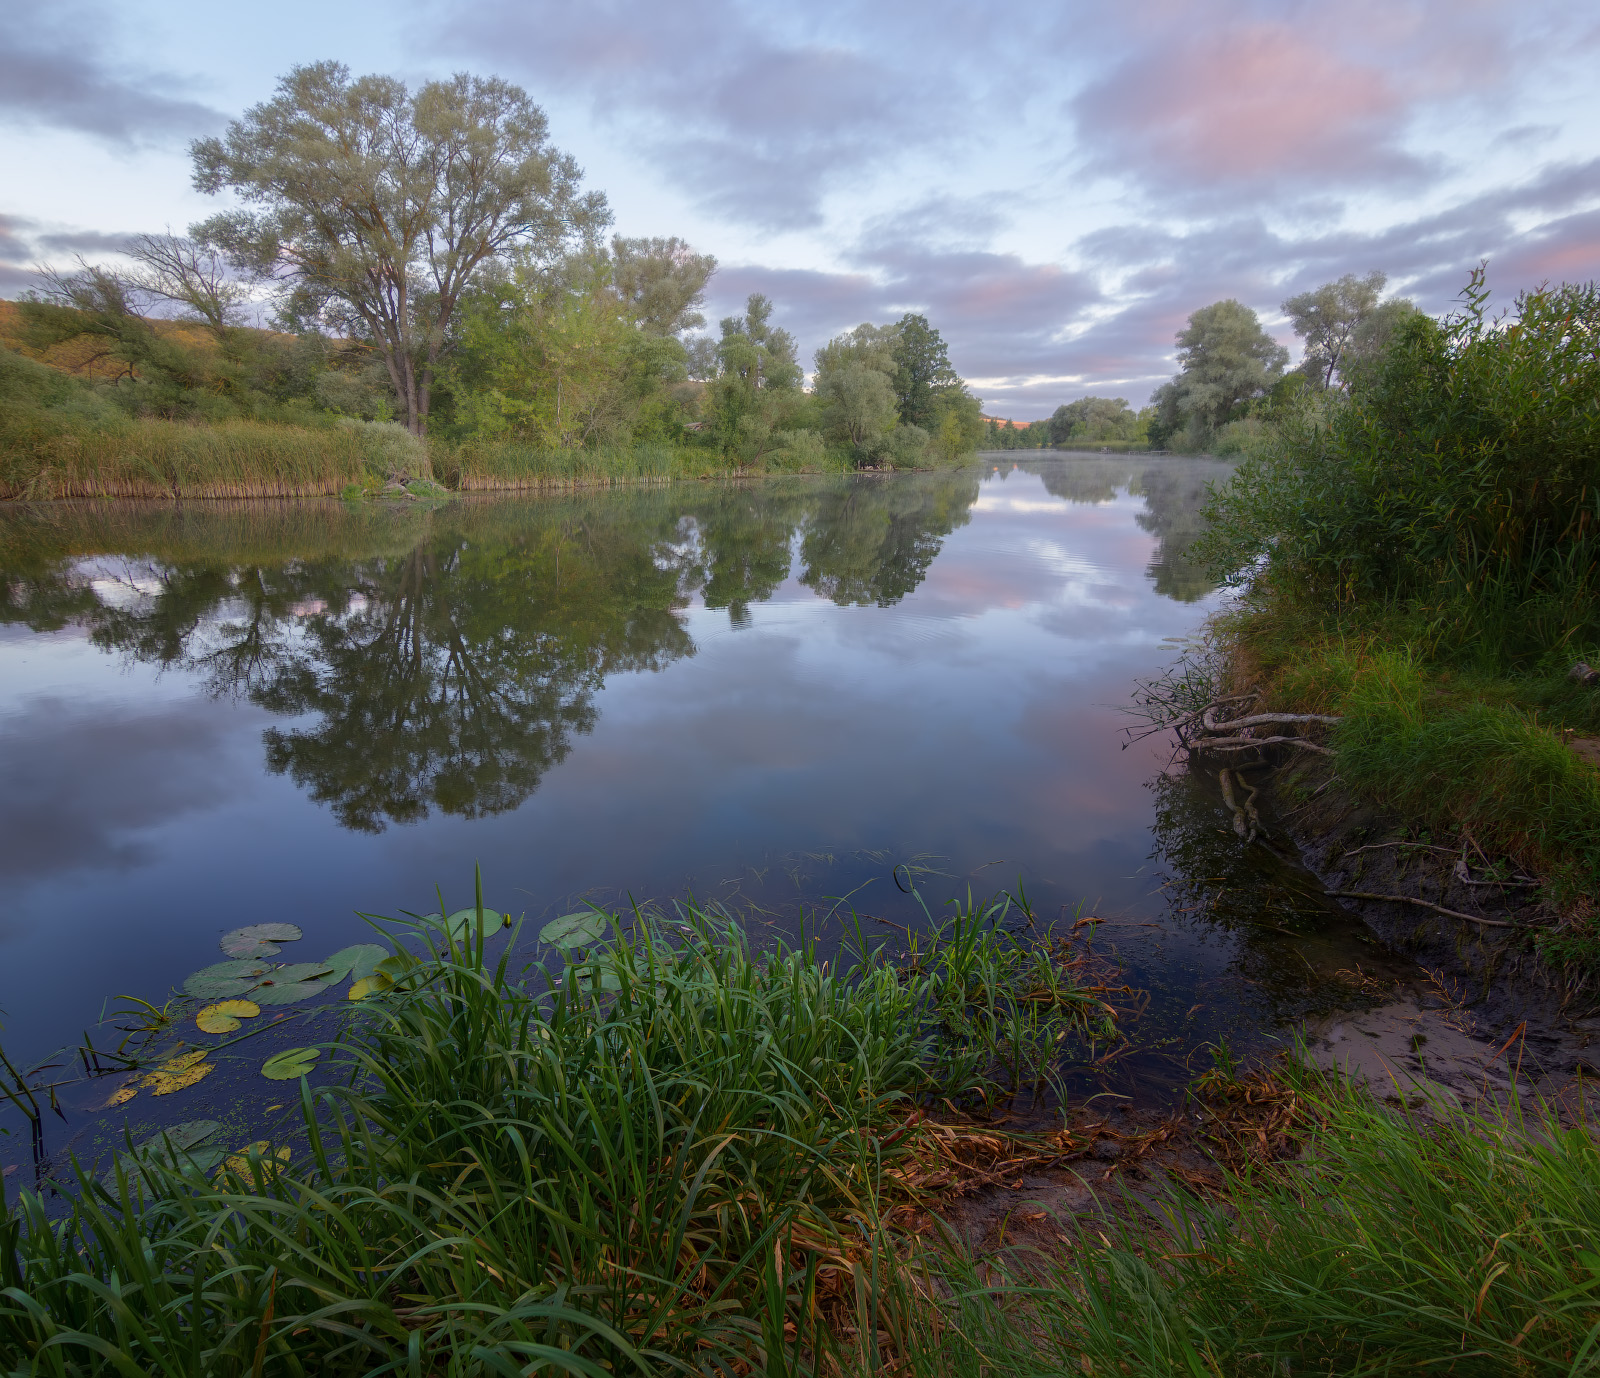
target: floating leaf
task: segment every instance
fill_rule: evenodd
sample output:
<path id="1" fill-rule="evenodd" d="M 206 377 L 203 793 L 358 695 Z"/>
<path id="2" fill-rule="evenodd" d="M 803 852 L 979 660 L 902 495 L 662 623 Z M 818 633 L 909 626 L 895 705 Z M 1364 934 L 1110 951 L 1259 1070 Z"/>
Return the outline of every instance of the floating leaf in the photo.
<path id="1" fill-rule="evenodd" d="M 151 1089 L 153 1095 L 167 1095 L 196 1084 L 215 1069 L 213 1065 L 204 1061 L 208 1053 L 205 1048 L 168 1059 L 142 1078 L 139 1085 Z"/>
<path id="2" fill-rule="evenodd" d="M 192 974 L 183 982 L 186 994 L 205 1001 L 216 1001 L 240 997 L 250 992 L 263 976 L 269 975 L 274 969 L 270 963 L 253 960 L 237 960 L 215 964 Z"/>
<path id="3" fill-rule="evenodd" d="M 474 932 L 477 926 L 477 908 L 458 910 L 443 920 L 439 914 L 426 915 L 424 922 L 445 929 L 451 938 L 459 942 L 465 940 L 468 934 Z M 485 937 L 492 936 L 505 926 L 506 918 L 502 913 L 485 908 L 483 912 L 483 932 Z"/>
<path id="4" fill-rule="evenodd" d="M 207 1120 L 194 1120 L 180 1123 L 158 1132 L 135 1147 L 132 1154 L 118 1153 L 114 1161 L 131 1174 L 144 1164 L 158 1164 L 169 1167 L 189 1161 L 203 1170 L 208 1170 L 221 1160 L 224 1151 L 213 1148 L 195 1150 L 220 1129 L 218 1122 Z M 116 1165 L 99 1179 L 110 1190 L 116 1190 Z"/>
<path id="5" fill-rule="evenodd" d="M 196 1015 L 196 1025 L 203 1032 L 217 1034 L 232 1032 L 240 1027 L 240 1019 L 259 1017 L 260 1007 L 253 1001 L 235 999 L 208 1005 L 199 1010 Z"/>
<path id="6" fill-rule="evenodd" d="M 606 931 L 609 922 L 604 914 L 591 910 L 562 916 L 546 924 L 540 931 L 540 941 L 565 949 L 589 945 L 600 939 Z"/>
<path id="7" fill-rule="evenodd" d="M 273 1152 L 269 1141 L 256 1141 L 237 1153 L 226 1157 L 221 1170 L 249 1180 L 253 1177 L 250 1154 L 257 1154 L 257 1164 L 264 1182 L 271 1182 L 288 1162 L 291 1156 L 291 1148 L 285 1144 Z"/>
<path id="8" fill-rule="evenodd" d="M 221 949 L 231 957 L 248 959 L 276 955 L 280 950 L 278 943 L 301 940 L 303 934 L 299 927 L 293 924 L 273 922 L 246 926 L 226 933 L 220 941 Z"/>
<path id="9" fill-rule="evenodd" d="M 115 1091 L 106 1102 L 105 1108 L 109 1108 L 124 1104 L 131 1100 L 138 1094 L 139 1084 L 139 1078 L 133 1078 Z"/>
<path id="10" fill-rule="evenodd" d="M 288 965 L 275 970 L 252 990 L 251 998 L 264 1007 L 291 1004 L 324 993 L 336 983 L 329 978 L 332 968 L 326 963 L 301 963 Z"/>
<path id="11" fill-rule="evenodd" d="M 268 1059 L 261 1068 L 262 1075 L 273 1080 L 291 1080 L 307 1075 L 313 1068 L 314 1062 L 320 1055 L 320 1048 L 292 1048 L 279 1053 Z"/>
<path id="12" fill-rule="evenodd" d="M 326 963 L 331 969 L 328 981 L 333 984 L 344 980 L 347 976 L 359 981 L 370 976 L 378 964 L 388 953 L 388 949 L 376 944 L 359 944 L 342 949 L 326 959 Z"/>
<path id="13" fill-rule="evenodd" d="M 348 993 L 348 1000 L 361 1000 L 375 994 L 379 994 L 393 988 L 394 983 L 388 976 L 376 972 L 369 976 L 353 982 Z"/>

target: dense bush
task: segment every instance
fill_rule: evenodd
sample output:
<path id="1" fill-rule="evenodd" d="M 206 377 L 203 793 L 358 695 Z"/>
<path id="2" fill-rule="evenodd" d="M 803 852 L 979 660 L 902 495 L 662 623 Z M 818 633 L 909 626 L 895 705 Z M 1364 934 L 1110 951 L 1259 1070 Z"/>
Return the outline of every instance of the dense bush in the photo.
<path id="1" fill-rule="evenodd" d="M 1509 317 L 1491 317 L 1481 269 L 1464 293 L 1464 309 L 1439 323 L 1419 314 L 1402 323 L 1386 351 L 1352 376 L 1349 396 L 1308 392 L 1249 453 L 1213 506 L 1207 552 L 1218 573 L 1240 581 L 1261 572 L 1286 589 L 1326 604 L 1376 599 L 1413 602 L 1433 610 L 1445 651 L 1467 650 L 1487 664 L 1517 664 L 1600 638 L 1600 602 L 1594 574 L 1600 518 L 1600 291 L 1592 284 L 1523 293 Z"/>

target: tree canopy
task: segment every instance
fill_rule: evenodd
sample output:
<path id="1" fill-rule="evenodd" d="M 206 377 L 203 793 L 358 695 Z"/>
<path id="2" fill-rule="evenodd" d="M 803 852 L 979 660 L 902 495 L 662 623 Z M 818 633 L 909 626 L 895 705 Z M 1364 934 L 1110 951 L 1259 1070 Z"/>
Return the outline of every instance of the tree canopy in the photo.
<path id="1" fill-rule="evenodd" d="M 1241 414 L 1246 403 L 1265 394 L 1282 374 L 1289 352 L 1262 329 L 1256 312 L 1232 298 L 1196 310 L 1176 337 L 1180 372 L 1151 398 L 1157 412 L 1150 429 L 1152 445 L 1179 444 L 1182 448 L 1203 449 L 1221 425 Z"/>
<path id="2" fill-rule="evenodd" d="M 280 81 L 277 95 L 230 124 L 224 135 L 192 144 L 195 187 L 210 194 L 232 189 L 250 209 L 223 213 L 194 228 L 197 238 L 224 249 L 235 262 L 284 283 L 290 319 L 321 322 L 367 340 L 382 358 L 410 429 L 425 432 L 436 368 L 460 299 L 486 264 L 513 253 L 553 259 L 576 237 L 597 233 L 610 219 L 603 195 L 582 192 L 576 162 L 549 144 L 547 118 L 522 89 L 502 80 L 462 74 L 425 84 L 414 93 L 397 78 L 373 75 L 353 79 L 343 63 L 325 62 L 296 67 Z"/>
<path id="3" fill-rule="evenodd" d="M 1299 370 L 1318 388 L 1348 388 L 1350 373 L 1364 362 L 1378 358 L 1392 337 L 1396 326 L 1417 310 L 1408 299 L 1379 300 L 1388 276 L 1379 270 L 1358 278 L 1353 273 L 1287 300 L 1281 305 L 1296 334 L 1304 340 L 1304 357 Z"/>

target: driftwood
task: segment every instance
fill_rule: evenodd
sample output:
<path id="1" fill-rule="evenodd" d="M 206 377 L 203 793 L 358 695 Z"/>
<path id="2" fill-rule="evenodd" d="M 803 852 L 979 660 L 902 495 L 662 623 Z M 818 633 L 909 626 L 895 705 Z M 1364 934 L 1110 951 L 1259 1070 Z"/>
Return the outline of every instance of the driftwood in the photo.
<path id="1" fill-rule="evenodd" d="M 1429 901 L 1404 895 L 1388 895 L 1372 892 L 1360 892 L 1343 890 L 1327 891 L 1329 896 L 1356 898 L 1377 901 L 1403 903 L 1425 908 L 1447 916 L 1486 926 L 1512 928 L 1517 926 L 1507 922 L 1484 918 L 1449 909 Z"/>

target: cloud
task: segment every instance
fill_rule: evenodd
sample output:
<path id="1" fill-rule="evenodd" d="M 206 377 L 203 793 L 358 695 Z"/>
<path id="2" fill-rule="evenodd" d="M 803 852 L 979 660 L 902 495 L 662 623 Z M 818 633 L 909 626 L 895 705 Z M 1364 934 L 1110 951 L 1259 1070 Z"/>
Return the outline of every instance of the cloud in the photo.
<path id="1" fill-rule="evenodd" d="M 74 5 L 20 7 L 0 28 L 0 120 L 10 123 L 73 130 L 122 146 L 184 138 L 214 128 L 223 118 L 217 111 L 185 94 L 193 83 L 174 74 L 119 66 L 104 54 L 97 36 L 104 33 L 107 17 L 96 9 Z"/>
<path id="2" fill-rule="evenodd" d="M 37 242 L 40 248 L 49 254 L 81 254 L 87 257 L 106 254 L 126 254 L 138 236 L 125 233 L 111 233 L 89 230 L 76 230 L 39 235 Z"/>
<path id="3" fill-rule="evenodd" d="M 475 60 L 490 55 L 498 67 L 548 89 L 586 99 L 597 116 L 650 150 L 650 160 L 686 187 L 709 211 L 726 218 L 778 230 L 820 225 L 825 197 L 861 173 L 917 146 L 959 135 L 949 73 L 932 80 L 914 43 L 873 41 L 873 18 L 850 15 L 837 29 L 785 32 L 786 19 L 763 7 L 731 0 L 603 0 L 585 5 L 538 3 L 499 6 L 474 2 L 427 21 L 430 41 Z"/>

